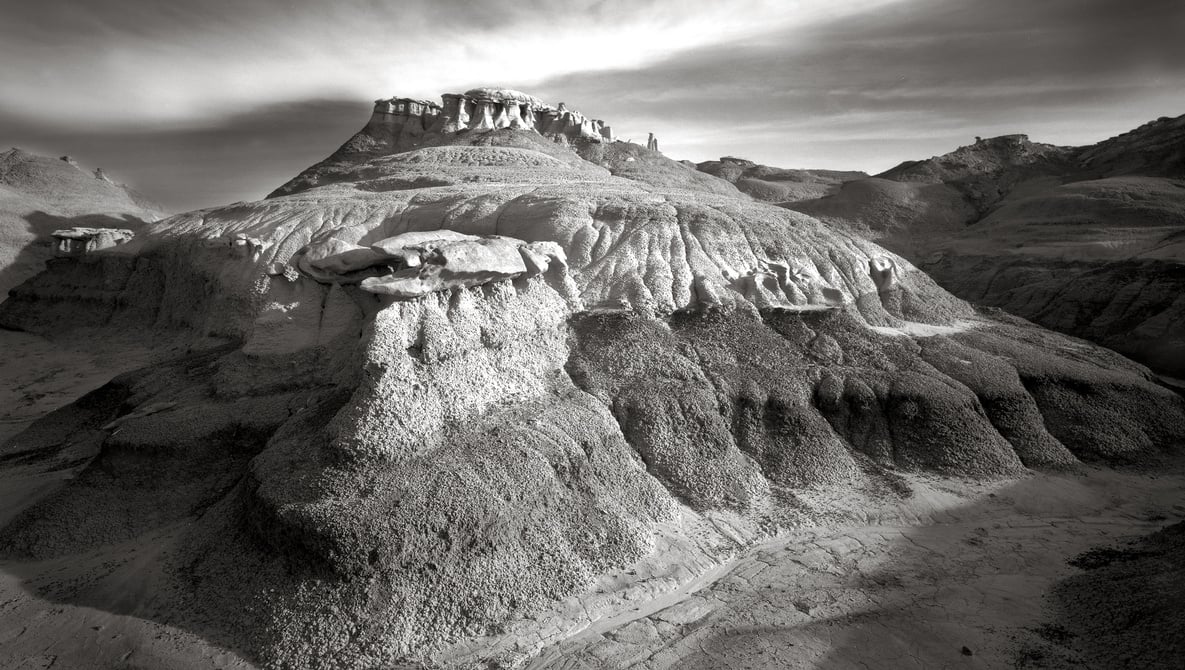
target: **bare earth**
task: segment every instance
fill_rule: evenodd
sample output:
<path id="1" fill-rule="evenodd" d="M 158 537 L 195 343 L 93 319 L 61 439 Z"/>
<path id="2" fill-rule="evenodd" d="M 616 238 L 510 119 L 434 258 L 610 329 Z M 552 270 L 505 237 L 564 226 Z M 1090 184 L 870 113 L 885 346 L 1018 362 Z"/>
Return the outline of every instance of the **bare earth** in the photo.
<path id="1" fill-rule="evenodd" d="M 875 505 L 837 489 L 798 495 L 813 515 L 831 510 L 832 523 L 798 529 L 705 567 L 701 553 L 698 578 L 687 573 L 656 585 L 654 571 L 630 570 L 603 580 L 582 599 L 598 602 L 593 622 L 528 664 L 536 668 L 997 668 L 1041 658 L 1050 617 L 1043 594 L 1057 581 L 1078 571 L 1066 561 L 1094 546 L 1117 544 L 1185 518 L 1185 468 L 1178 464 L 1154 474 L 1087 469 L 1073 474 L 1035 474 L 1026 479 L 987 484 L 908 475 L 913 494 L 904 503 Z M 147 595 L 170 578 L 159 574 L 154 558 L 169 547 L 182 524 L 86 555 L 29 563 L 0 562 L 0 668 L 249 668 L 250 661 L 168 623 L 168 613 L 153 610 Z M 143 350 L 88 354 L 25 334 L 0 331 L 1 435 L 5 440 L 36 418 L 92 390 L 119 372 L 145 364 L 150 358 Z M 0 470 L 0 525 L 74 475 L 76 469 L 53 471 L 7 463 Z M 678 547 L 670 555 L 645 559 L 649 565 L 677 562 Z"/>
<path id="2" fill-rule="evenodd" d="M 713 583 L 666 608 L 606 628 L 597 626 L 555 649 L 531 666 L 538 668 L 1011 668 L 1038 654 L 1046 644 L 1040 633 L 1049 622 L 1043 593 L 1056 581 L 1079 571 L 1065 561 L 1097 545 L 1109 545 L 1147 533 L 1185 517 L 1185 477 L 1178 466 L 1172 474 L 1149 475 L 1099 470 L 1073 475 L 1039 475 L 995 487 L 915 480 L 919 507 L 930 507 L 915 524 L 907 522 L 909 507 L 867 519 L 868 525 L 803 529 L 751 550 Z"/>
<path id="3" fill-rule="evenodd" d="M 134 615 L 112 614 L 130 610 L 151 583 L 153 558 L 167 538 L 156 537 L 133 544 L 110 547 L 91 555 L 27 564 L 0 563 L 0 668 L 27 670 L 50 668 L 217 668 L 245 667 L 232 653 L 212 647 L 193 634 Z M 129 343 L 84 349 L 47 341 L 36 335 L 0 329 L 0 443 L 21 431 L 36 419 L 101 386 L 117 374 L 148 364 L 154 358 L 146 349 Z M 75 475 L 76 469 L 47 471 L 42 467 L 4 464 L 0 472 L 0 526 L 8 523 L 15 515 Z M 61 597 L 51 600 L 32 593 L 59 593 Z"/>

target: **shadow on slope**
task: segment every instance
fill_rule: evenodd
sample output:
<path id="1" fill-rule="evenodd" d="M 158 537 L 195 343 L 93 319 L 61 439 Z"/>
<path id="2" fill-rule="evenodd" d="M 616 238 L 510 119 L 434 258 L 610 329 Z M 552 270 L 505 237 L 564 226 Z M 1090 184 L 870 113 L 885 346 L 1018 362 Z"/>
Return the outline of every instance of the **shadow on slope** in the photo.
<path id="1" fill-rule="evenodd" d="M 72 216 L 59 216 L 40 211 L 36 211 L 22 217 L 26 223 L 26 228 L 33 241 L 20 249 L 11 263 L 0 268 L 0 290 L 4 295 L 0 299 L 7 297 L 8 290 L 20 284 L 39 272 L 46 261 L 54 256 L 54 241 L 52 234 L 55 230 L 80 227 L 126 228 L 137 232 L 149 222 L 126 213 L 119 217 L 101 214 Z"/>
<path id="2" fill-rule="evenodd" d="M 949 502 L 924 510 L 936 492 L 926 484 L 901 509 L 921 514 L 921 526 L 905 523 L 893 509 L 865 509 L 869 522 L 843 530 L 802 530 L 793 540 L 764 547 L 738 562 L 729 575 L 680 604 L 610 631 L 587 647 L 572 650 L 573 667 L 718 668 L 796 667 L 829 670 L 869 667 L 1177 668 L 1185 657 L 1180 644 L 1182 522 L 1135 542 L 1132 549 L 1104 555 L 1113 564 L 1076 574 L 1073 557 L 1093 546 L 1156 528 L 1168 515 L 1185 516 L 1177 495 L 1182 479 L 1178 460 L 1173 473 L 1091 471 L 1072 475 L 1041 475 L 974 495 L 975 502 L 949 504 L 970 491 L 948 482 Z"/>

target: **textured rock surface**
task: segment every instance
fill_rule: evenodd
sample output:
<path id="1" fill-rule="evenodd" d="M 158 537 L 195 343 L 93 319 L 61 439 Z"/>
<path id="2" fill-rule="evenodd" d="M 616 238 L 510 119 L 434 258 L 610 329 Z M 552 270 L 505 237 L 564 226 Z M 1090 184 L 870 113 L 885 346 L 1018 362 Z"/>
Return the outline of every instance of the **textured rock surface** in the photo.
<path id="1" fill-rule="evenodd" d="M 1185 377 L 1185 304 L 1180 270 L 1185 258 L 1185 117 L 1159 120 L 1092 146 L 1075 148 L 1036 144 L 1021 136 L 995 137 L 932 159 L 907 163 L 876 177 L 847 183 L 837 194 L 787 206 L 865 235 L 917 262 L 941 284 L 964 299 L 1005 309 L 1042 325 L 1093 340 L 1140 360 L 1165 375 Z"/>
<path id="2" fill-rule="evenodd" d="M 605 142 L 595 163 L 533 131 L 508 127 L 391 155 L 343 152 L 310 172 L 292 194 L 175 216 L 152 225 L 116 252 L 57 260 L 0 306 L 0 324 L 48 334 L 133 331 L 142 339 L 180 333 L 191 347 L 184 357 L 125 376 L 29 428 L 4 446 L 4 458 L 52 467 L 73 458 L 80 475 L 0 530 L 7 555 L 29 561 L 91 554 L 108 545 L 169 532 L 158 616 L 275 667 L 385 667 L 426 658 L 461 667 L 516 662 L 574 633 L 626 597 L 597 591 L 611 573 L 661 564 L 654 547 L 676 550 L 700 571 L 793 519 L 808 522 L 825 513 L 798 500 L 828 486 L 901 497 L 901 472 L 998 480 L 1038 467 L 1141 461 L 1174 449 L 1185 434 L 1185 403 L 1121 355 L 1002 316 L 978 312 L 883 247 L 799 213 L 753 201 L 725 182 L 637 147 Z M 366 290 L 402 272 L 412 272 L 425 290 L 393 296 Z M 618 167 L 636 155 L 663 168 L 652 179 L 630 178 Z M 664 573 L 662 589 L 678 588 L 696 577 L 687 566 Z M 453 265 L 455 281 L 430 282 L 423 268 Z"/>
<path id="3" fill-rule="evenodd" d="M 113 247 L 129 240 L 134 236 L 134 232 L 127 229 L 80 227 L 52 231 L 52 235 L 56 242 L 55 252 L 60 256 L 76 256 Z"/>
<path id="4" fill-rule="evenodd" d="M 46 261 L 53 257 L 57 244 L 52 235 L 55 230 L 79 227 L 96 227 L 138 230 L 145 223 L 162 217 L 161 209 L 134 192 L 84 171 L 68 157 L 51 158 L 14 149 L 0 153 L 0 301 L 9 290 L 42 270 Z"/>

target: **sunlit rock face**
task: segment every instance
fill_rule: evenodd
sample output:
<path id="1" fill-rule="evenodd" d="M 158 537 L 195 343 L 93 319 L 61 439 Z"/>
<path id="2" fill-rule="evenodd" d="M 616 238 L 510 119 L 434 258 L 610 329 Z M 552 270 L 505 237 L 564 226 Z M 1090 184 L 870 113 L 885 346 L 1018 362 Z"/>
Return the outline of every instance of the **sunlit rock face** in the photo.
<path id="1" fill-rule="evenodd" d="M 312 244 L 294 257 L 296 266 L 309 277 L 328 284 L 357 284 L 367 292 L 403 299 L 418 298 L 434 292 L 477 286 L 496 281 L 543 274 L 553 267 L 560 271 L 566 269 L 566 259 L 562 248 L 553 242 L 528 242 L 498 235 L 479 236 L 462 234 L 449 230 L 402 233 L 365 247 L 330 238 Z"/>
<path id="2" fill-rule="evenodd" d="M 552 105 L 522 92 L 498 88 L 476 88 L 461 94 L 444 94 L 440 105 L 432 102 L 398 97 L 376 101 L 372 124 L 399 130 L 394 134 L 396 147 L 409 148 L 425 140 L 425 135 L 449 134 L 467 130 L 486 131 L 510 128 L 533 131 L 556 141 L 568 142 L 580 139 L 593 142 L 613 141 L 612 131 L 600 120 L 591 119 L 561 103 Z"/>
<path id="3" fill-rule="evenodd" d="M 825 514 L 794 498 L 828 487 L 893 496 L 903 473 L 994 479 L 1085 462 L 1137 462 L 1171 448 L 1185 437 L 1185 404 L 1117 354 L 981 311 L 947 293 L 906 260 L 851 232 L 741 194 L 731 184 L 628 143 L 565 144 L 547 135 L 575 128 L 573 113 L 512 92 L 480 89 L 433 104 L 393 101 L 386 136 L 369 125 L 333 156 L 265 200 L 185 213 L 155 224 L 119 249 L 62 261 L 18 289 L 0 309 L 0 324 L 41 333 L 106 332 L 183 336 L 185 358 L 129 375 L 19 437 L 15 451 L 46 453 L 85 442 L 99 455 L 83 474 L 0 532 L 22 555 L 64 556 L 177 524 L 185 526 L 167 567 L 193 607 L 180 615 L 201 622 L 203 634 L 278 667 L 387 668 L 465 646 L 469 660 L 444 667 L 511 665 L 588 625 L 606 579 L 675 546 L 727 554 L 783 528 L 783 519 Z M 95 508 L 129 517 L 129 523 L 80 523 Z M 400 125 L 436 143 L 399 149 Z M 490 652 L 510 629 L 520 644 L 502 657 Z M 154 490 L 170 491 L 168 508 L 151 505 Z M 665 581 L 669 587 L 695 577 L 689 567 Z"/>
<path id="4" fill-rule="evenodd" d="M 122 244 L 134 237 L 134 231 L 125 229 L 78 227 L 68 229 L 56 230 L 52 233 L 55 243 L 55 253 L 59 256 L 77 256 Z"/>

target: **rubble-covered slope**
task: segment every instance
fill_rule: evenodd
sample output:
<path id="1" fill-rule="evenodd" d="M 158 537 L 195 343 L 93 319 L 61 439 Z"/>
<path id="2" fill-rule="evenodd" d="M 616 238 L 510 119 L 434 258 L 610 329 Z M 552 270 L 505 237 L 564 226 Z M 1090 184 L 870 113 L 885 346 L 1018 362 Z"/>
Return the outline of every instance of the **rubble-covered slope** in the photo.
<path id="1" fill-rule="evenodd" d="M 0 531 L 0 547 L 26 561 L 88 552 L 173 527 L 164 566 L 172 584 L 151 604 L 156 614 L 275 667 L 373 667 L 433 658 L 451 645 L 503 635 L 514 620 L 518 651 L 474 652 L 483 664 L 512 663 L 588 623 L 589 611 L 551 618 L 538 614 L 565 597 L 590 590 L 599 575 L 646 560 L 660 531 L 694 544 L 682 519 L 708 517 L 729 547 L 777 529 L 797 491 L 831 485 L 891 492 L 897 470 L 991 479 L 1086 460 L 1111 463 L 1150 459 L 1185 439 L 1185 402 L 1151 380 L 1145 369 L 1103 349 L 1003 317 L 979 313 L 884 248 L 807 216 L 745 198 L 620 176 L 531 148 L 521 129 L 469 132 L 461 145 L 426 147 L 334 166 L 335 178 L 288 195 L 174 216 L 120 247 L 54 263 L 0 306 L 0 324 L 60 337 L 84 331 L 183 335 L 200 354 L 129 375 L 36 424 L 2 448 L 10 463 L 83 463 L 79 476 Z M 374 289 L 405 278 L 442 288 L 411 299 Z M 490 267 L 505 252 L 523 264 Z"/>

